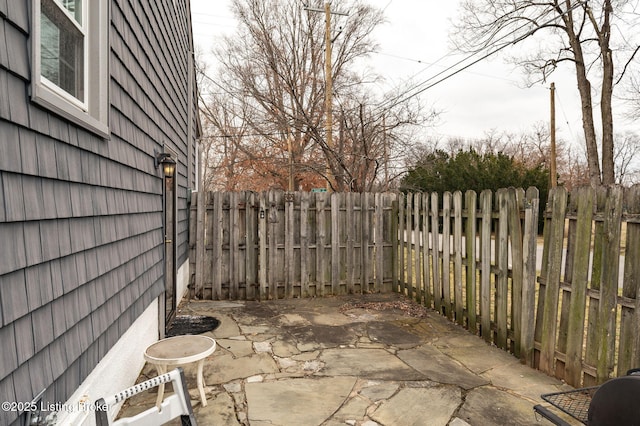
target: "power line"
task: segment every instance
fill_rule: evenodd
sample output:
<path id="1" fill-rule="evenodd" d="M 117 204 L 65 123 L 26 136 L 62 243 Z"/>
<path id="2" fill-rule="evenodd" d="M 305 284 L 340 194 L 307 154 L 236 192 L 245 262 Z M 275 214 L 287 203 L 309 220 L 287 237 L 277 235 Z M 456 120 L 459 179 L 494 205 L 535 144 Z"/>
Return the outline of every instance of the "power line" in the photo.
<path id="1" fill-rule="evenodd" d="M 411 76 L 406 80 L 411 80 L 423 72 L 435 66 L 446 68 L 444 65 L 437 64 L 442 60 L 449 56 L 453 56 L 452 52 L 447 53 L 435 61 L 434 62 L 430 62 L 423 60 L 412 58 L 391 54 L 380 52 L 373 52 L 376 54 L 395 58 L 421 64 L 427 64 L 427 66 Z M 472 74 L 485 77 L 507 81 L 517 83 L 516 80 L 489 74 L 486 73 L 470 72 Z"/>
<path id="2" fill-rule="evenodd" d="M 413 86 L 402 94 L 384 101 L 375 108 L 380 110 L 380 115 L 384 114 L 384 110 L 387 105 L 392 104 L 396 105 L 406 101 L 441 83 L 474 65 L 482 61 L 504 49 L 521 41 L 527 38 L 536 32 L 539 28 L 549 24 L 583 4 L 584 2 L 581 0 L 559 15 L 555 16 L 546 22 L 511 41 L 498 45 L 499 42 L 510 36 L 512 36 L 518 31 L 526 27 L 526 24 L 504 35 L 493 42 L 488 48 L 499 46 L 459 69 L 453 70 L 454 68 L 481 53 L 480 51 L 474 52 L 450 66 L 444 70 Z M 430 84 L 428 83 L 451 70 L 452 72 Z M 548 11 L 536 18 L 539 19 L 548 13 Z M 414 92 L 409 95 L 408 92 Z"/>

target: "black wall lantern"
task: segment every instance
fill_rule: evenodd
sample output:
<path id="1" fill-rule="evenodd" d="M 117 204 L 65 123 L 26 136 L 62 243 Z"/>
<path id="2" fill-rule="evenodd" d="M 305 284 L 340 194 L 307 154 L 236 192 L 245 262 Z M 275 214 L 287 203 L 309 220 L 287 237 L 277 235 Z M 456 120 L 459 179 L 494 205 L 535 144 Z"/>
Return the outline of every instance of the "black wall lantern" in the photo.
<path id="1" fill-rule="evenodd" d="M 156 152 L 155 159 L 155 166 L 157 169 L 159 165 L 162 165 L 165 178 L 171 178 L 174 176 L 176 164 L 175 160 L 172 159 L 170 153 L 160 152 Z"/>

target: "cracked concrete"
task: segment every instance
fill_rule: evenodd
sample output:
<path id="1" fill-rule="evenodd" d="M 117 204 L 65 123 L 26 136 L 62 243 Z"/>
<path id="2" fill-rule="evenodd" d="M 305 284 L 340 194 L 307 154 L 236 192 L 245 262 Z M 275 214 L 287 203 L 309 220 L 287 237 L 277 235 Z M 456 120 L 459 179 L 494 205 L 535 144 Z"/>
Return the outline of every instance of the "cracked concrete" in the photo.
<path id="1" fill-rule="evenodd" d="M 206 334 L 216 339 L 219 348 L 206 360 L 204 373 L 208 405 L 202 408 L 195 386 L 195 366 L 189 365 L 184 368 L 198 425 L 286 426 L 299 425 L 401 426 L 406 425 L 543 425 L 551 423 L 535 416 L 532 406 L 541 402 L 539 394 L 569 389 L 561 382 L 520 364 L 516 358 L 490 345 L 430 310 L 425 318 L 408 317 L 399 309 L 368 310 L 363 308 L 343 309 L 350 302 L 391 302 L 405 299 L 397 294 L 383 295 L 363 295 L 259 302 L 193 301 L 181 307 L 182 314 L 212 315 L 222 322 L 217 329 Z M 121 411 L 120 416 L 130 416 L 153 405 L 156 394 L 145 392 L 131 399 Z M 147 364 L 139 381 L 155 376 L 154 369 Z"/>

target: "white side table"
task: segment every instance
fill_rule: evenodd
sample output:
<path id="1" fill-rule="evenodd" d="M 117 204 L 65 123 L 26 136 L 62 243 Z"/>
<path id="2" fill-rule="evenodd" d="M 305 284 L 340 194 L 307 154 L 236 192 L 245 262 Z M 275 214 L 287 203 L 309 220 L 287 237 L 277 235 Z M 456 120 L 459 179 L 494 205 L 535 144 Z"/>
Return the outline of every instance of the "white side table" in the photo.
<path id="1" fill-rule="evenodd" d="M 197 362 L 197 384 L 203 406 L 207 405 L 204 389 L 203 368 L 205 358 L 213 353 L 216 348 L 216 341 L 211 337 L 199 335 L 182 335 L 163 339 L 149 346 L 144 353 L 144 359 L 149 362 L 155 365 L 158 375 L 166 373 L 169 366 L 177 366 Z M 164 391 L 164 384 L 160 384 L 158 389 L 157 406 L 162 403 Z"/>

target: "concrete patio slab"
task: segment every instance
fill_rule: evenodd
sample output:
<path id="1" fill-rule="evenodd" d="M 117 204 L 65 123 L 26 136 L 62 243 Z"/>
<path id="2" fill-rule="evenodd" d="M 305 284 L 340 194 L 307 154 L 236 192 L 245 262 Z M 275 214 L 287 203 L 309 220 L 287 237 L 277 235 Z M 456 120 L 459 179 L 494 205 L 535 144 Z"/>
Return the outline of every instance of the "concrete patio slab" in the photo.
<path id="1" fill-rule="evenodd" d="M 248 419 L 251 424 L 267 424 L 272 426 L 287 425 L 295 423 L 301 425 L 320 425 L 330 418 L 332 414 L 339 410 L 351 392 L 356 382 L 356 377 L 333 377 L 327 378 L 292 379 L 275 381 L 266 383 L 250 383 L 245 386 L 245 390 L 248 408 Z M 290 403 L 295 400 L 295 404 Z"/>
<path id="2" fill-rule="evenodd" d="M 532 406 L 541 402 L 540 394 L 568 388 L 563 383 L 522 365 L 515 357 L 487 343 L 435 312 L 420 307 L 398 294 L 373 294 L 322 298 L 245 302 L 192 301 L 181 306 L 182 313 L 214 316 L 222 322 L 218 328 L 206 334 L 217 339 L 218 349 L 206 360 L 204 373 L 208 406 L 202 407 L 195 391 L 195 366 L 185 366 L 185 372 L 196 417 L 200 425 L 283 426 L 336 426 L 341 425 L 364 426 L 445 425 L 453 426 L 518 425 L 550 425 L 546 420 L 536 418 Z M 156 394 L 144 392 L 126 404 L 119 415 L 127 416 L 153 405 Z M 146 366 L 139 381 L 155 376 L 155 370 Z"/>
<path id="3" fill-rule="evenodd" d="M 277 373 L 279 369 L 276 363 L 270 354 L 261 353 L 238 358 L 225 354 L 211 357 L 204 371 L 204 379 L 206 384 L 209 385 L 226 383 L 233 380 L 241 379 L 260 374 Z"/>
<path id="4" fill-rule="evenodd" d="M 416 388 L 405 388 L 386 401 L 382 402 L 377 410 L 371 414 L 371 418 L 379 424 L 386 425 L 403 425 L 420 426 L 424 425 L 437 426 L 446 426 L 449 422 L 453 413 L 461 405 L 462 397 L 460 388 L 453 386 L 439 385 L 434 387 Z M 419 407 L 424 409 L 417 409 Z"/>
<path id="5" fill-rule="evenodd" d="M 429 345 L 425 345 L 417 349 L 407 350 L 398 352 L 398 358 L 418 371 L 426 378 L 440 383 L 453 384 L 458 386 L 466 390 L 489 384 L 488 380 L 473 373 L 456 360 L 444 354 L 434 347 Z"/>
<path id="6" fill-rule="evenodd" d="M 542 423 L 537 421 L 535 417 L 531 413 L 532 409 L 530 400 L 524 398 L 496 388 L 487 386 L 475 389 L 471 391 L 467 394 L 463 405 L 457 415 L 471 425 L 538 425 Z"/>
<path id="7" fill-rule="evenodd" d="M 420 380 L 422 375 L 388 351 L 384 349 L 367 349 L 336 348 L 323 351 L 319 358 L 326 366 L 318 372 L 318 375 L 329 376 L 345 376 L 357 374 L 357 377 L 378 380 L 393 380 L 397 379 L 408 380 Z"/>

